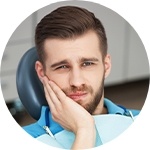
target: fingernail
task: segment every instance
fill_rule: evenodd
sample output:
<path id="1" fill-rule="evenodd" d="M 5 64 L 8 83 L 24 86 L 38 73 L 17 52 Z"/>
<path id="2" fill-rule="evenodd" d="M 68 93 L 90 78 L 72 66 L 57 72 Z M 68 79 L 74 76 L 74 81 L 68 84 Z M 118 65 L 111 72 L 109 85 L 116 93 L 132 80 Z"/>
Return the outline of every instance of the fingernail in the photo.
<path id="1" fill-rule="evenodd" d="M 40 80 L 43 84 L 43 78 L 41 76 Z"/>

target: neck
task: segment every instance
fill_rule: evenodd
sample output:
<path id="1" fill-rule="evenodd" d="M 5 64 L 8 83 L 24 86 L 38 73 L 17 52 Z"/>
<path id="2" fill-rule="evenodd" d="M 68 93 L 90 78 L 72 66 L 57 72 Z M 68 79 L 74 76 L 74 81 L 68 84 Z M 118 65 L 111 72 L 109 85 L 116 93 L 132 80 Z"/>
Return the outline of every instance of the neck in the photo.
<path id="1" fill-rule="evenodd" d="M 103 114 L 107 114 L 108 112 L 107 108 L 104 106 L 104 97 L 102 97 L 99 104 L 95 110 L 92 115 L 98 115 Z"/>

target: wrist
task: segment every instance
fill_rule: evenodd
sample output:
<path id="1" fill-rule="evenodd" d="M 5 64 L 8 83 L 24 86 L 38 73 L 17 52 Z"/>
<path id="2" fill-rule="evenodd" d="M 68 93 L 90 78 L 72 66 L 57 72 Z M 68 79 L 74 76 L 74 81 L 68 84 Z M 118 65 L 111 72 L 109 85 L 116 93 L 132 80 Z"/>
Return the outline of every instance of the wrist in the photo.
<path id="1" fill-rule="evenodd" d="M 95 141 L 96 135 L 96 131 L 94 119 L 93 120 L 93 117 L 91 121 L 86 123 L 86 125 L 82 127 L 77 130 L 77 134 L 75 135 L 81 135 L 87 139 L 90 138 L 88 139 L 93 139 L 93 141 Z"/>
<path id="2" fill-rule="evenodd" d="M 79 128 L 75 134 L 75 141 L 72 148 L 74 149 L 78 148 L 83 149 L 93 148 L 95 146 L 96 138 L 96 129 L 94 124 L 90 124 L 92 125 L 85 126 L 84 128 Z"/>
<path id="3" fill-rule="evenodd" d="M 93 117 L 91 117 L 87 120 L 86 118 L 84 121 L 85 122 L 82 122 L 78 128 L 77 132 L 79 129 L 79 131 L 83 131 L 86 130 L 84 131 L 88 130 L 92 129 L 90 130 L 95 130 L 95 121 Z"/>
<path id="4" fill-rule="evenodd" d="M 93 122 L 89 123 L 86 124 L 86 125 L 79 128 L 78 129 L 75 134 L 77 135 L 78 134 L 91 135 L 95 136 L 96 134 L 96 132 L 95 123 Z"/>

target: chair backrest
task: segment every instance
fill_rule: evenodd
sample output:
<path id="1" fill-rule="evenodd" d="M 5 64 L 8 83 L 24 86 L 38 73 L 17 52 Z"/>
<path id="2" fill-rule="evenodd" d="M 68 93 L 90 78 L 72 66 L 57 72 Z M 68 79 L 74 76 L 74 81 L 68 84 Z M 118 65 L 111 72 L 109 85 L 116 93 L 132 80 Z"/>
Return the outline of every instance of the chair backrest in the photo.
<path id="1" fill-rule="evenodd" d="M 35 67 L 35 63 L 38 59 L 38 56 L 35 47 L 29 49 L 22 57 L 18 65 L 16 77 L 16 82 L 18 94 L 21 101 L 27 111 L 31 116 L 32 117 L 37 120 L 40 118 L 41 110 L 42 106 L 44 105 L 48 105 L 46 100 L 45 97 L 43 88 L 42 84 L 39 79 L 36 72 Z"/>

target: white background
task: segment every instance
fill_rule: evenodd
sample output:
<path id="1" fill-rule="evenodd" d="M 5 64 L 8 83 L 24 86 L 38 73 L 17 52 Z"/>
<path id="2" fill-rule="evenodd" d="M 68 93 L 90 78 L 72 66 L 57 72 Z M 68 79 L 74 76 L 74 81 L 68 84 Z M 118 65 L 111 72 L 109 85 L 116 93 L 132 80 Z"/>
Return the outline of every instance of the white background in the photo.
<path id="1" fill-rule="evenodd" d="M 35 11 L 43 7 L 52 3 L 60 2 L 56 0 L 46 0 L 42 1 L 32 0 L 23 0 L 25 1 L 17 0 L 6 0 L 0 3 L 0 60 L 1 60 L 3 52 L 8 41 L 10 37 L 14 31 L 21 22 Z M 122 16 L 126 20 L 130 23 L 137 32 L 141 39 L 144 45 L 148 55 L 148 59 L 150 57 L 150 53 L 148 52 L 150 49 L 150 41 L 148 37 L 150 36 L 150 13 L 149 4 L 148 0 L 118 0 L 97 0 L 92 0 L 89 2 L 95 2 L 105 6 L 113 10 Z M 21 148 L 26 149 L 30 149 L 29 150 L 33 148 L 39 150 L 43 149 L 46 150 L 50 149 L 50 147 L 46 145 L 39 142 L 31 137 L 26 133 L 20 127 L 15 121 L 12 117 L 7 108 L 0 89 L 0 117 L 1 121 L 0 124 L 0 136 L 1 140 L 0 145 L 0 149 L 11 149 L 20 150 Z M 137 119 L 134 124 L 132 124 L 130 128 L 122 134 L 116 139 L 96 149 L 108 150 L 109 148 L 118 150 L 135 149 L 150 149 L 149 139 L 150 131 L 150 123 L 149 118 L 150 110 L 149 108 L 150 104 L 149 95 L 150 95 L 148 91 L 148 96 L 146 100 L 145 104 L 140 115 Z"/>

